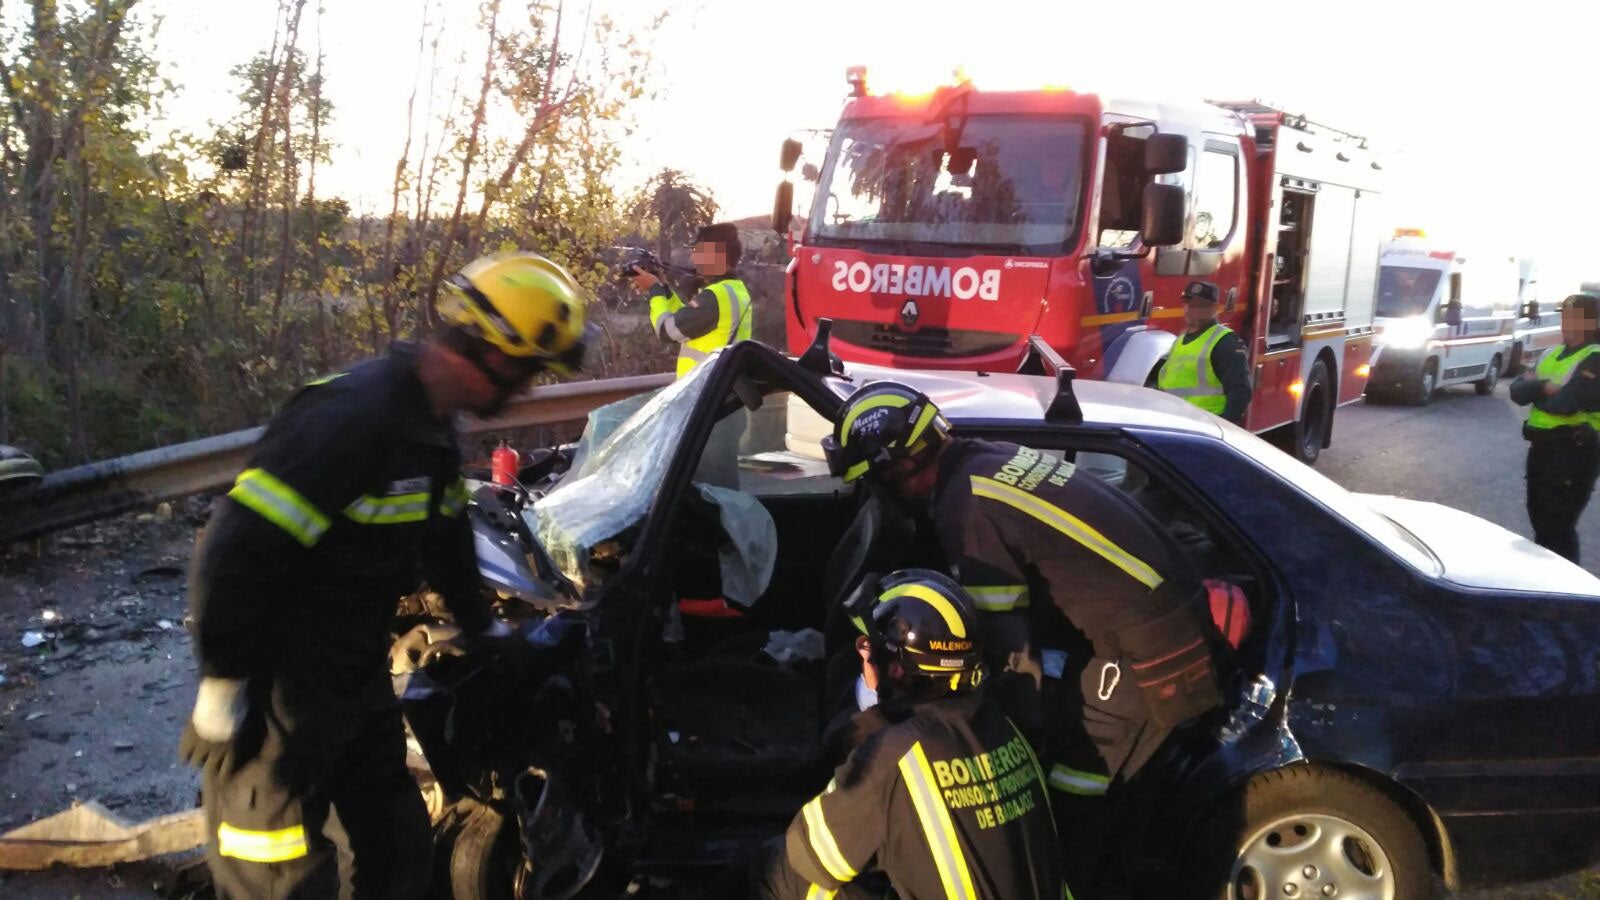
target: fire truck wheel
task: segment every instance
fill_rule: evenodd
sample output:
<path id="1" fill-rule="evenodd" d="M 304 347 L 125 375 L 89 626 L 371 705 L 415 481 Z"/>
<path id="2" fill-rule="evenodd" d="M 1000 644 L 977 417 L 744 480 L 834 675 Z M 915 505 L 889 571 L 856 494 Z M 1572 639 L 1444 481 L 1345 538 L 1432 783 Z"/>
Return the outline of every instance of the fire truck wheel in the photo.
<path id="1" fill-rule="evenodd" d="M 1499 378 L 1501 366 L 1501 357 L 1497 354 L 1491 362 L 1484 378 L 1474 382 L 1474 387 L 1477 394 L 1481 396 L 1486 396 L 1494 393 Z"/>
<path id="2" fill-rule="evenodd" d="M 1289 449 L 1294 457 L 1309 465 L 1314 464 L 1323 448 L 1328 444 L 1332 415 L 1335 404 L 1330 379 L 1326 365 L 1321 360 L 1314 364 L 1304 387 L 1301 414 L 1292 427 L 1293 440 Z"/>

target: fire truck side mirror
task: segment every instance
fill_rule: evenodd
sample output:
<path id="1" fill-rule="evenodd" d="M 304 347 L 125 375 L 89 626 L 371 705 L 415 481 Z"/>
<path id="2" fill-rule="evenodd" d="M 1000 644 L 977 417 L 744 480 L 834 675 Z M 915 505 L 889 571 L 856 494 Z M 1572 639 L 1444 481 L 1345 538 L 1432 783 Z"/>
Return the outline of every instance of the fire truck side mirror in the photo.
<path id="1" fill-rule="evenodd" d="M 780 169 L 785 172 L 792 172 L 799 160 L 803 149 L 801 142 L 790 137 L 783 142 L 780 158 Z"/>
<path id="2" fill-rule="evenodd" d="M 1181 185 L 1151 183 L 1144 186 L 1141 236 L 1145 245 L 1151 247 L 1163 247 L 1179 245 L 1183 242 L 1185 226 L 1185 192 Z"/>
<path id="3" fill-rule="evenodd" d="M 1144 167 L 1145 173 L 1149 176 L 1180 173 L 1185 170 L 1188 164 L 1188 140 L 1184 135 L 1167 133 L 1156 133 L 1145 139 Z"/>
<path id="4" fill-rule="evenodd" d="M 781 235 L 788 232 L 793 217 L 794 185 L 787 180 L 779 184 L 776 193 L 772 216 L 772 228 Z"/>

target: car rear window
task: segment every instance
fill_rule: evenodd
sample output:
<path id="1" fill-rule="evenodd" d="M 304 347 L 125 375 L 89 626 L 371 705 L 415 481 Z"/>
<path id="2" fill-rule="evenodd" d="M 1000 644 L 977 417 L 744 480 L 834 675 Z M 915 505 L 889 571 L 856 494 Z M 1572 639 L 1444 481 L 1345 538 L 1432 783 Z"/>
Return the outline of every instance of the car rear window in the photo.
<path id="1" fill-rule="evenodd" d="M 1427 546 L 1406 530 L 1336 483 L 1252 434 L 1238 428 L 1228 428 L 1223 430 L 1226 441 L 1250 458 L 1331 510 L 1342 519 L 1421 573 L 1431 576 L 1442 575 L 1442 567 Z"/>

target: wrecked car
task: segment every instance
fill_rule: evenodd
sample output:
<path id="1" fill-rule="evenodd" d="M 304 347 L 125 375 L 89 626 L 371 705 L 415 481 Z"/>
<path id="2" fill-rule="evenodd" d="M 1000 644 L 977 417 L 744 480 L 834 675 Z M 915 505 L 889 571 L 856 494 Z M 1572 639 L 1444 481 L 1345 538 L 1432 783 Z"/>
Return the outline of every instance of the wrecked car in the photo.
<path id="1" fill-rule="evenodd" d="M 745 847 L 781 833 L 796 810 L 828 781 L 831 767 L 820 737 L 831 714 L 830 662 L 854 660 L 839 604 L 867 570 L 943 565 L 926 521 L 895 515 L 830 475 L 818 444 L 843 398 L 867 380 L 898 379 L 930 395 L 960 434 L 1019 442 L 1057 455 L 1127 491 L 1171 529 L 1203 575 L 1236 585 L 1250 601 L 1250 626 L 1228 664 L 1224 705 L 1178 730 L 1126 790 L 1119 868 L 1144 897 L 1258 898 L 1288 896 L 1424 897 L 1437 881 L 1453 887 L 1542 877 L 1600 860 L 1600 712 L 1600 579 L 1495 525 L 1439 505 L 1351 494 L 1247 432 L 1154 390 L 1069 377 L 841 368 L 821 344 L 799 361 L 743 341 L 659 392 L 596 411 L 581 443 L 536 454 L 516 487 L 481 486 L 471 506 L 485 581 L 520 628 L 520 652 L 489 657 L 433 652 L 425 639 L 399 668 L 408 721 L 440 796 L 440 877 L 456 897 L 691 896 Z"/>

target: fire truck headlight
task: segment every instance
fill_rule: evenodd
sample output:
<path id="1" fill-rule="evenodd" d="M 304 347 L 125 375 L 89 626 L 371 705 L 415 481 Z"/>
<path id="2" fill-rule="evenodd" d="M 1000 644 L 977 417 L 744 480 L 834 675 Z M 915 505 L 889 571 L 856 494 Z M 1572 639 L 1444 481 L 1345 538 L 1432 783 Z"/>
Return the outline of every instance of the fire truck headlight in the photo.
<path id="1" fill-rule="evenodd" d="M 1380 344 L 1398 349 L 1412 349 L 1422 347 L 1434 334 L 1434 324 L 1426 317 L 1412 317 L 1412 318 L 1393 320 L 1385 324 L 1379 336 Z"/>

